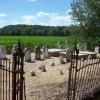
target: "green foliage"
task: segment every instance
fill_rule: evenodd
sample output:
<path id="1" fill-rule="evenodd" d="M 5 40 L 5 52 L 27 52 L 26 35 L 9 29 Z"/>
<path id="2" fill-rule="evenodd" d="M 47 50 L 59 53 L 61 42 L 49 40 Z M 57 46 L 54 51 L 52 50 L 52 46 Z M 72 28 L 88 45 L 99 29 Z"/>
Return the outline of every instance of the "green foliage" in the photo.
<path id="1" fill-rule="evenodd" d="M 72 10 L 71 15 L 73 16 L 73 20 L 80 25 L 80 26 L 83 31 L 85 39 L 86 38 L 93 37 L 93 38 L 97 36 L 97 34 L 100 38 L 100 0 L 74 0 L 74 2 L 72 4 Z"/>
<path id="2" fill-rule="evenodd" d="M 1 44 L 5 45 L 7 49 L 7 53 L 11 53 L 11 50 L 15 42 L 16 43 L 20 38 L 21 42 L 22 48 L 28 47 L 32 52 L 34 51 L 34 47 L 37 45 L 41 46 L 41 47 L 46 44 L 50 47 L 48 48 L 55 48 L 58 41 L 59 41 L 63 44 L 64 44 L 67 38 L 65 37 L 55 37 L 49 36 L 51 37 L 45 36 L 0 36 L 0 44 Z"/>
<path id="3" fill-rule="evenodd" d="M 55 26 L 57 27 L 51 26 L 47 26 L 33 25 L 10 25 L 6 26 L 0 29 L 0 35 L 3 35 L 10 36 L 8 35 L 12 36 L 10 35 L 15 36 L 20 36 L 18 35 L 23 36 L 27 36 L 25 35 L 32 36 L 66 36 L 64 35 L 68 36 L 70 35 L 70 33 L 69 35 L 70 31 L 71 30 L 67 31 L 64 30 L 68 30 L 69 27 L 65 26 L 67 27 L 63 26 Z"/>

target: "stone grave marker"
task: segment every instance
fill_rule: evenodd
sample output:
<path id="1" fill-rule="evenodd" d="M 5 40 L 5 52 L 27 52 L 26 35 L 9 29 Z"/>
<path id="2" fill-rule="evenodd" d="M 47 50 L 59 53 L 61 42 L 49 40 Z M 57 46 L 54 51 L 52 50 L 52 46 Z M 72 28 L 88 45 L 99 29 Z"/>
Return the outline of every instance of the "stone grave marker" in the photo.
<path id="1" fill-rule="evenodd" d="M 18 48 L 18 44 L 14 44 L 12 49 L 12 53 L 16 52 L 17 48 Z"/>
<path id="2" fill-rule="evenodd" d="M 40 60 L 41 58 L 41 48 L 38 46 L 37 45 L 34 49 L 35 57 L 36 60 Z"/>
<path id="3" fill-rule="evenodd" d="M 25 56 L 25 60 L 26 62 L 30 62 L 31 60 L 31 51 L 26 48 L 24 50 Z"/>
<path id="4" fill-rule="evenodd" d="M 80 50 L 82 50 L 80 44 L 78 42 L 77 47 L 77 49 Z"/>
<path id="5" fill-rule="evenodd" d="M 99 53 L 99 46 L 96 46 L 94 50 L 95 53 Z"/>
<path id="6" fill-rule="evenodd" d="M 6 48 L 4 45 L 0 45 L 0 59 L 3 59 L 7 57 Z"/>
<path id="7" fill-rule="evenodd" d="M 64 62 L 64 58 L 61 54 L 59 57 L 60 59 L 60 63 L 62 64 L 66 63 Z"/>
<path id="8" fill-rule="evenodd" d="M 70 62 L 71 56 L 71 49 L 68 48 L 66 51 L 66 61 L 69 62 Z"/>
<path id="9" fill-rule="evenodd" d="M 44 45 L 43 48 L 43 53 L 42 51 L 43 58 L 49 58 L 48 49 L 48 47 Z"/>
<path id="10" fill-rule="evenodd" d="M 57 43 L 57 48 L 60 49 L 61 49 L 61 45 L 59 41 Z"/>

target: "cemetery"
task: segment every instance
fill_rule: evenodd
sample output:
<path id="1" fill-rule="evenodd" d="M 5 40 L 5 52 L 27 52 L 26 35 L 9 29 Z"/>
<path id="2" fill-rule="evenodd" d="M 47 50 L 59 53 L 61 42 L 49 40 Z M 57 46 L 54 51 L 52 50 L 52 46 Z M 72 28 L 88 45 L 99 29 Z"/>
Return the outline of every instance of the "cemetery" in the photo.
<path id="1" fill-rule="evenodd" d="M 0 100 L 100 100 L 100 0 L 1 0 L 0 7 Z"/>
<path id="2" fill-rule="evenodd" d="M 71 53 L 72 52 L 72 48 L 66 48 L 68 49 L 60 48 L 56 48 L 59 47 L 57 42 L 57 47 L 55 45 L 55 48 L 48 48 L 48 46 L 46 45 L 41 46 L 43 47 L 36 46 L 32 52 L 27 48 L 22 48 L 22 52 L 24 53 L 24 62 L 23 60 L 24 66 L 24 73 L 23 75 L 25 79 L 25 85 L 24 89 L 25 93 L 25 97 L 29 100 L 54 100 L 59 99 L 64 100 L 67 98 L 68 86 L 69 86 L 68 83 L 69 82 L 72 80 L 68 81 L 70 79 L 69 75 L 70 73 L 69 68 L 71 68 L 72 56 L 74 60 L 75 58 L 76 60 L 77 52 L 73 53 L 73 57 Z M 91 61 L 87 63 L 85 62 L 89 60 L 87 59 L 95 59 L 95 64 L 97 60 L 96 59 L 100 56 L 96 48 L 94 48 L 94 53 L 93 51 L 89 51 L 85 49 L 84 51 L 79 51 L 78 58 L 78 65 L 82 64 L 81 65 L 81 66 L 77 66 L 77 68 L 79 67 L 79 71 L 82 66 L 88 66 L 86 65 L 92 63 L 94 62 L 91 62 Z M 15 58 L 11 58 L 14 56 L 14 53 L 17 53 L 18 47 L 19 49 L 18 44 L 14 44 L 12 48 L 12 54 L 10 55 L 6 53 L 6 48 L 4 45 L 0 45 L 0 59 L 10 59 L 11 61 Z M 91 73 L 89 75 L 94 74 L 91 71 L 94 70 L 94 67 L 93 67 L 90 72 Z M 78 76 L 76 77 L 82 77 L 78 72 Z M 81 71 L 82 75 L 85 75 L 85 73 Z M 88 69 L 83 69 L 87 72 L 88 72 Z M 95 77 L 98 77 L 97 74 L 100 71 L 98 71 Z M 7 76 L 3 78 L 7 80 Z M 83 61 L 85 61 L 83 65 L 82 65 Z M 98 70 L 100 66 L 98 64 Z M 88 74 L 87 73 L 87 77 L 89 77 Z M 4 96 L 4 100 L 6 100 L 5 98 Z M 99 64 L 99 63 L 100 62 L 96 63 Z M 73 73 L 75 73 L 74 71 Z M 80 98 L 79 96 L 78 98 Z M 7 69 L 7 66 L 6 67 Z M 56 90 L 57 89 L 59 90 Z"/>

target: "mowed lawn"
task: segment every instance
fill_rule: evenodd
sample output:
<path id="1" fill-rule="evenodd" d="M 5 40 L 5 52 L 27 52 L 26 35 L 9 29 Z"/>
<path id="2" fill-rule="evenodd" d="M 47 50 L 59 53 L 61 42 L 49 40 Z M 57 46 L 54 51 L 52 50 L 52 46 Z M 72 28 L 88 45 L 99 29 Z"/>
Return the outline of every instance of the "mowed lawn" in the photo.
<path id="1" fill-rule="evenodd" d="M 62 37 L 48 36 L 0 36 L 0 44 L 2 44 L 6 46 L 8 54 L 9 53 L 11 53 L 11 50 L 14 43 L 16 43 L 20 38 L 22 48 L 23 48 L 27 47 L 33 51 L 34 47 L 37 45 L 41 46 L 42 48 L 43 45 L 47 45 L 51 48 L 57 47 L 56 46 L 57 42 L 59 41 L 62 45 L 62 47 L 65 43 L 67 39 L 68 40 L 71 38 L 69 37 Z"/>

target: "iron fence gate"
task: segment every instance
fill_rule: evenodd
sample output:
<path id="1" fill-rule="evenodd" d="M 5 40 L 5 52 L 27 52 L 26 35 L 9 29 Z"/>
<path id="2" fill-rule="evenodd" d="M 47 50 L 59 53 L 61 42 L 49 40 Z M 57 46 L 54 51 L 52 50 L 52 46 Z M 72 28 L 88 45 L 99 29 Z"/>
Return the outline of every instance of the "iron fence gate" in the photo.
<path id="1" fill-rule="evenodd" d="M 20 40 L 18 43 L 18 47 L 16 49 L 13 53 L 12 58 L 13 58 L 11 62 L 11 60 L 6 58 L 7 59 L 1 59 L 0 62 L 0 100 L 26 100 L 25 89 L 25 80 L 23 75 L 24 73 L 24 69 L 23 71 L 24 65 L 23 67 L 24 63 L 24 54 L 21 49 L 20 46 Z"/>
<path id="2" fill-rule="evenodd" d="M 11 81 L 12 73 L 12 69 L 10 65 L 11 65 L 10 60 L 8 59 L 1 59 L 0 62 L 0 100 L 11 100 L 11 90 L 12 92 L 11 85 L 12 85 Z"/>
<path id="3" fill-rule="evenodd" d="M 89 95 L 90 97 L 90 95 L 93 96 L 93 94 L 96 90 L 97 89 L 99 88 L 100 90 L 100 58 L 95 58 L 95 59 L 90 57 L 90 56 L 86 59 L 78 59 L 78 57 L 79 51 L 76 49 L 78 48 L 74 49 L 71 53 L 71 65 L 69 69 L 69 73 L 68 88 L 68 100 L 82 100 Z"/>

